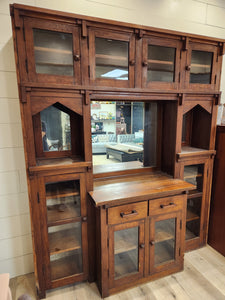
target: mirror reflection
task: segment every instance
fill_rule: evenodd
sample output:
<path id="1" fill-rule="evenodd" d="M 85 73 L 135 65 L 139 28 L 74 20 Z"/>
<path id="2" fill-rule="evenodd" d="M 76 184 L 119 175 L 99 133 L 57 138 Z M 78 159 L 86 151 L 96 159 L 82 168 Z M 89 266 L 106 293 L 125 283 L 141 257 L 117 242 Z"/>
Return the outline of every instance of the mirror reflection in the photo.
<path id="1" fill-rule="evenodd" d="M 53 106 L 51 106 L 40 112 L 41 120 L 41 129 L 42 137 L 43 151 L 60 151 L 71 150 L 71 138 L 70 121 L 70 117 L 68 114 Z"/>

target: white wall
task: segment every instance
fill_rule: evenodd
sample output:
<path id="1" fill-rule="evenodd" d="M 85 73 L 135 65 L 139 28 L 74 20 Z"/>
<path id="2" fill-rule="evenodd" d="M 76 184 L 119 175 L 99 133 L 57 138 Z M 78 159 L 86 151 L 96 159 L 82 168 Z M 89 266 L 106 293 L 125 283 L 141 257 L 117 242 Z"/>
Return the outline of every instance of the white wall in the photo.
<path id="1" fill-rule="evenodd" d="M 24 157 L 23 152 L 21 124 L 20 120 L 19 105 L 14 58 L 12 39 L 11 22 L 9 14 L 9 6 L 10 0 L 0 0 L 0 273 L 9 272 L 12 277 L 31 272 L 33 268 L 29 213 Z M 145 25 L 210 36 L 215 37 L 225 38 L 225 0 L 124 0 L 29 0 L 19 0 L 18 3 L 94 16 Z M 225 91 L 225 62 L 221 88 Z M 222 96 L 223 101 L 225 104 L 225 95 Z"/>

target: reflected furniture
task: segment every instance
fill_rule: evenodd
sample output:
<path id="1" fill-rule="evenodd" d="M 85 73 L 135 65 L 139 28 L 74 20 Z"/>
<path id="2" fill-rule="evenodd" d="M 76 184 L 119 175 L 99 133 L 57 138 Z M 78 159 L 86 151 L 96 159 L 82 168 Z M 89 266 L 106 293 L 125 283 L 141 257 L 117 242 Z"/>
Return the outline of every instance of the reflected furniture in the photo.
<path id="1" fill-rule="evenodd" d="M 208 224 L 215 142 L 217 109 L 220 98 L 220 85 L 222 58 L 225 51 L 225 40 L 79 15 L 16 4 L 10 5 L 22 125 L 32 233 L 34 266 L 38 298 L 44 298 L 47 290 L 85 280 L 96 281 L 103 297 L 128 287 L 182 270 L 184 251 L 204 246 L 207 241 Z M 104 122 L 104 132 L 111 117 L 119 123 L 113 132 L 110 128 L 112 140 L 104 141 L 105 134 L 97 135 L 103 150 L 104 144 L 118 142 L 114 134 L 126 130 L 126 134 L 120 137 L 120 143 L 134 143 L 127 138 L 134 135 L 143 150 L 139 153 L 131 153 L 143 161 L 118 162 L 114 165 L 93 166 L 93 153 L 98 152 L 91 130 L 94 122 Z M 114 102 L 119 108 L 108 114 L 103 109 L 97 116 L 95 111 L 91 118 L 91 103 L 98 110 L 99 103 Z M 125 105 L 128 101 L 130 110 L 138 112 L 132 122 L 124 123 Z M 127 151 L 125 161 L 132 155 Z M 57 141 L 57 146 L 52 147 L 52 141 Z M 121 108 L 120 115 L 115 114 Z"/>

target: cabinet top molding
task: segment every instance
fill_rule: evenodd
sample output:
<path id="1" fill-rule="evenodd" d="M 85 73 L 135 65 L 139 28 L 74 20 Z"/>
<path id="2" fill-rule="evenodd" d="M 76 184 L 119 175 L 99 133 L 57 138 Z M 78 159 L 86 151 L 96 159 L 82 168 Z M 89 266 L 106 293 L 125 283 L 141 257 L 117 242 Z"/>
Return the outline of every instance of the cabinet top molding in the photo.
<path id="1" fill-rule="evenodd" d="M 218 42 L 222 49 L 221 54 L 224 54 L 224 47 L 225 39 L 216 38 L 200 35 L 187 33 L 171 30 L 146 26 L 135 24 L 118 21 L 88 16 L 48 9 L 30 6 L 15 3 L 10 5 L 10 14 L 15 17 L 15 22 L 16 27 L 20 27 L 20 22 L 19 20 L 20 16 L 29 16 L 34 17 L 45 18 L 58 21 L 70 23 L 79 23 L 79 20 L 83 20 L 91 22 L 97 24 L 97 23 L 123 27 L 128 30 L 130 29 L 136 33 L 140 31 L 139 35 L 140 39 L 143 35 L 154 34 L 152 33 L 159 34 L 168 34 L 174 37 L 179 35 L 183 41 L 186 38 L 190 38 L 197 39 L 207 42 Z M 85 26 L 91 25 L 87 23 Z"/>

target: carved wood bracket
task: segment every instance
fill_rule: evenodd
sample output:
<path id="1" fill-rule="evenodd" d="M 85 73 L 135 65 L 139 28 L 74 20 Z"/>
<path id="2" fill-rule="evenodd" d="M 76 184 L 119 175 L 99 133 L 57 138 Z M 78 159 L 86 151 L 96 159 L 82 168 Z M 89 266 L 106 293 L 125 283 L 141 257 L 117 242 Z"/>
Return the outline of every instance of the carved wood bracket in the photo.
<path id="1" fill-rule="evenodd" d="M 182 49 L 183 51 L 187 51 L 189 47 L 189 37 L 182 37 L 181 39 L 183 42 L 183 48 Z"/>

